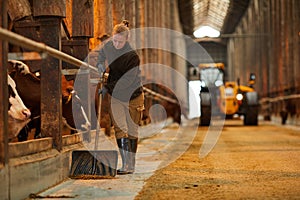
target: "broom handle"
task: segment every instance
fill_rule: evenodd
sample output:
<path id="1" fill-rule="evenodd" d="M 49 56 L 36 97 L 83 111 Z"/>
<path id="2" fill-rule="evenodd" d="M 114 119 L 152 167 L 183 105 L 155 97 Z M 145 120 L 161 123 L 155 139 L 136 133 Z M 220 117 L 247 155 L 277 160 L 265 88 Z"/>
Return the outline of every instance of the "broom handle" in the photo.
<path id="1" fill-rule="evenodd" d="M 97 150 L 98 146 L 99 135 L 100 129 L 101 113 L 102 96 L 102 80 L 100 80 L 99 85 L 100 85 L 98 91 L 98 101 L 97 114 L 98 116 L 96 129 L 95 142 L 94 150 Z"/>

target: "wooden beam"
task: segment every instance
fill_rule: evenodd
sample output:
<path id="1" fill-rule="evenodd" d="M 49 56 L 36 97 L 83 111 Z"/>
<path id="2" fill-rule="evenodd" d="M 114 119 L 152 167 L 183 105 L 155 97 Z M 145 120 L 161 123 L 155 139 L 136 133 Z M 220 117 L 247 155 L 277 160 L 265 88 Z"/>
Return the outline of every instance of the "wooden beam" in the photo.
<path id="1" fill-rule="evenodd" d="M 53 138 L 54 145 L 57 150 L 62 150 L 62 102 L 61 98 L 62 94 L 61 89 L 61 61 L 52 57 L 49 57 L 43 60 L 43 67 L 41 67 L 41 132 L 43 136 L 52 136 Z M 50 17 L 48 18 L 43 18 L 40 22 L 41 25 L 39 29 L 42 41 L 56 49 L 60 50 L 60 31 L 62 18 Z"/>
<path id="2" fill-rule="evenodd" d="M 33 16 L 37 17 L 42 16 L 51 16 L 66 17 L 66 0 L 33 0 Z"/>
<path id="3" fill-rule="evenodd" d="M 101 39 L 100 38 L 106 35 L 111 35 L 111 32 L 113 27 L 112 8 L 112 0 L 94 0 L 94 37 L 89 40 L 90 46 L 89 44 L 90 49 L 94 49 L 99 48 L 99 44 L 101 43 Z"/>
<path id="4" fill-rule="evenodd" d="M 10 17 L 11 21 L 15 21 L 25 17 L 33 15 L 32 14 L 30 4 L 28 0 L 9 0 L 8 3 L 8 13 Z"/>
<path id="5" fill-rule="evenodd" d="M 68 33 L 66 33 L 71 39 L 72 35 L 72 1 L 70 0 L 68 1 L 66 1 L 66 16 L 63 20 L 63 26 L 66 32 Z"/>
<path id="6" fill-rule="evenodd" d="M 75 37 L 93 37 L 94 33 L 94 19 L 93 21 L 94 14 L 94 10 L 93 1 L 91 0 L 84 0 L 86 1 L 78 0 L 73 0 L 72 7 L 72 36 Z"/>
<path id="7" fill-rule="evenodd" d="M 131 29 L 136 27 L 136 11 L 135 0 L 126 0 L 125 3 L 125 19 L 129 21 L 130 25 L 130 27 Z"/>
<path id="8" fill-rule="evenodd" d="M 123 0 L 112 0 L 113 21 L 113 25 L 119 24 L 124 18 L 125 20 L 125 1 Z"/>
<path id="9" fill-rule="evenodd" d="M 112 6 L 112 0 L 96 0 L 97 5 L 96 18 L 95 24 L 96 22 L 98 25 L 98 26 L 95 32 L 96 32 L 96 37 L 100 37 L 104 35 L 105 34 L 111 35 L 113 27 L 112 7 Z"/>
<path id="10" fill-rule="evenodd" d="M 8 119 L 8 106 L 7 102 L 8 98 L 7 75 L 7 69 L 6 65 L 7 61 L 7 52 L 8 46 L 6 41 L 0 40 L 0 168 L 1 170 L 1 165 L 6 165 L 8 162 L 8 127 L 7 123 Z M 0 20 L 0 26 L 6 28 L 7 28 L 7 1 L 5 0 L 0 0 L 1 9 Z"/>
<path id="11" fill-rule="evenodd" d="M 43 43 L 37 42 L 7 30 L 0 27 L 0 38 L 9 42 L 10 43 L 26 48 L 32 50 L 41 52 L 45 52 L 51 56 L 55 57 L 56 58 L 72 64 L 78 67 L 87 68 L 88 68 L 96 72 L 98 72 L 97 68 L 87 63 L 73 57 L 56 49 L 46 45 Z"/>

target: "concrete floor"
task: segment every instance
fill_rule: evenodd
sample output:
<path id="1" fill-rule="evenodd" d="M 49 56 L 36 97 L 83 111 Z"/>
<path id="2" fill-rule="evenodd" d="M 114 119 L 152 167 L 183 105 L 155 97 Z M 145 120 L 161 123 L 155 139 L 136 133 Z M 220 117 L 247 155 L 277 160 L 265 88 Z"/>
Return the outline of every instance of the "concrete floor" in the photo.
<path id="1" fill-rule="evenodd" d="M 172 169 L 175 175 L 171 176 L 172 172 L 164 173 L 160 172 L 168 175 L 165 180 L 162 174 L 160 179 L 164 179 L 165 183 L 157 182 L 152 183 L 150 177 L 157 177 L 157 169 L 167 170 L 171 163 L 175 164 L 180 156 L 190 147 L 197 132 L 200 132 L 203 138 L 206 128 L 204 127 L 198 128 L 198 119 L 185 121 L 182 126 L 168 122 L 163 123 L 141 128 L 140 133 L 140 138 L 137 155 L 136 172 L 131 175 L 118 175 L 111 179 L 84 180 L 78 179 L 69 179 L 56 186 L 49 189 L 39 194 L 44 199 L 55 199 L 70 198 L 78 200 L 85 199 L 96 200 L 135 199 L 142 190 L 142 199 L 160 199 L 157 195 L 162 193 L 170 196 L 187 195 L 182 199 L 191 198 L 192 192 L 196 194 L 201 193 L 203 199 L 212 199 L 218 195 L 224 196 L 231 194 L 237 199 L 236 193 L 231 190 L 221 187 L 220 182 L 216 183 L 218 190 L 208 190 L 207 187 L 213 184 L 199 184 L 203 187 L 191 188 L 184 187 L 186 194 L 179 189 L 175 191 L 169 189 L 165 192 L 164 188 L 168 188 L 166 184 L 176 180 L 180 182 L 179 184 L 185 185 L 189 183 L 188 179 L 195 178 L 199 181 L 211 180 L 210 178 L 216 176 L 218 181 L 222 174 L 217 174 L 218 170 L 209 170 L 208 178 L 202 179 L 205 174 L 205 167 L 199 171 L 200 174 L 198 178 L 190 168 L 185 168 L 182 162 L 180 166 L 186 171 L 177 172 Z M 229 137 L 232 143 L 232 137 L 239 142 L 244 141 L 245 144 L 250 144 L 248 140 L 254 141 L 254 144 L 265 144 L 258 141 L 270 140 L 269 144 L 273 144 L 277 145 L 278 141 L 274 137 L 266 137 L 273 134 L 272 129 L 277 130 L 276 126 L 280 127 L 281 131 L 277 133 L 279 138 L 288 138 L 279 143 L 285 146 L 279 148 L 291 148 L 291 144 L 299 144 L 298 136 L 299 128 L 294 128 L 290 126 L 282 128 L 282 126 L 277 125 L 269 130 L 269 125 L 261 125 L 258 127 L 244 127 L 240 121 L 233 121 L 228 124 L 222 129 L 223 133 L 217 145 L 209 156 L 203 159 L 196 156 L 200 149 L 189 149 L 196 152 L 189 152 L 193 158 L 190 163 L 184 163 L 188 165 L 196 164 L 201 161 L 201 166 L 211 167 L 211 169 L 218 167 L 217 163 L 226 164 L 225 159 L 228 162 L 234 161 L 226 157 L 222 158 L 217 158 L 212 162 L 205 162 L 219 153 L 217 149 L 221 148 L 222 155 L 224 155 L 223 142 L 224 138 Z M 115 142 L 113 137 L 106 141 L 104 137 L 101 138 L 101 149 L 114 149 Z M 255 157 L 259 152 L 255 151 L 254 157 L 249 160 L 257 160 L 257 166 L 268 169 L 272 163 L 268 160 L 269 156 L 265 158 L 263 162 Z M 247 196 L 250 187 L 247 181 L 240 180 L 241 184 L 233 184 L 237 191 L 242 191 L 243 185 Z M 235 156 L 239 152 L 242 157 L 236 160 L 240 165 L 239 160 L 246 159 L 247 162 L 250 155 L 243 155 L 250 151 L 238 151 L 235 148 L 233 152 Z M 257 186 L 261 189 L 253 193 L 257 199 L 265 195 L 264 189 Z M 151 193 L 146 190 L 149 181 L 153 184 L 157 185 L 157 191 L 153 191 L 150 186 Z M 249 180 L 257 181 L 258 177 L 250 169 L 249 170 Z M 286 186 L 279 185 L 276 181 L 274 186 L 267 186 L 281 189 Z M 230 153 L 232 148 L 241 147 L 235 144 L 227 147 Z M 292 179 L 288 183 L 295 184 L 299 176 Z M 299 147 L 293 146 L 296 155 L 298 155 Z M 297 192 L 296 188 L 290 187 L 291 191 Z M 287 194 L 278 193 L 280 198 Z M 291 130 L 292 135 L 288 134 L 286 130 Z M 242 148 L 253 148 L 249 145 Z M 291 143 L 291 138 L 295 139 L 294 143 Z M 119 158 L 118 164 L 120 168 L 121 162 Z M 248 131 L 253 131 L 253 134 L 249 134 Z M 252 186 L 256 186 L 256 184 L 251 182 Z M 236 170 L 231 176 L 236 175 Z M 237 135 L 243 136 L 237 139 Z M 224 185 L 228 188 L 228 182 Z M 255 135 L 254 139 L 249 136 Z M 278 160 L 279 165 L 277 167 L 282 167 Z M 271 124 L 268 121 L 263 123 Z M 182 179 L 186 178 L 187 183 Z M 202 140 L 197 142 L 201 144 Z M 278 152 L 274 150 L 275 155 Z M 266 180 L 263 177 L 261 181 Z M 274 158 L 281 160 L 275 156 Z M 295 167 L 298 165 L 290 165 Z M 186 176 L 182 175 L 186 172 Z M 263 150 L 262 153 L 267 153 Z M 178 173 L 181 174 L 178 178 Z M 273 151 L 266 151 L 272 153 Z M 219 190 L 221 193 L 217 194 Z M 208 195 L 203 196 L 204 193 Z M 298 198 L 293 194 L 292 196 Z"/>
<path id="2" fill-rule="evenodd" d="M 87 199 L 91 200 L 102 199 L 104 200 L 133 199 L 143 187 L 147 179 L 158 169 L 166 165 L 168 163 L 163 163 L 161 157 L 164 156 L 168 156 L 165 146 L 170 142 L 167 141 L 178 141 L 181 131 L 178 133 L 179 128 L 178 124 L 173 124 L 170 120 L 162 123 L 144 127 L 140 129 L 140 137 L 137 156 L 136 169 L 135 173 L 130 175 L 117 175 L 116 177 L 109 179 L 68 179 L 56 186 L 48 189 L 27 199 L 36 199 L 40 198 L 47 199 L 54 199 L 71 198 L 77 200 Z M 98 145 L 100 150 L 105 149 L 116 149 L 116 146 L 114 137 L 106 138 L 102 134 Z M 85 144 L 85 148 L 92 149 L 94 143 Z M 119 155 L 118 163 L 118 167 L 121 167 L 121 161 Z M 166 159 L 170 161 L 176 159 L 176 157 Z M 193 137 L 190 137 L 190 141 L 192 141 Z"/>

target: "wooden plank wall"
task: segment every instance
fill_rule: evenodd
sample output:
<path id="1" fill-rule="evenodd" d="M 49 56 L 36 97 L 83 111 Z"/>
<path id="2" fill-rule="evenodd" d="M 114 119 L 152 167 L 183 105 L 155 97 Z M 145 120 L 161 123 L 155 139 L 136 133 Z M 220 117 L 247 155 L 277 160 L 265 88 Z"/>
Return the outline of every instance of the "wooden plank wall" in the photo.
<path id="1" fill-rule="evenodd" d="M 300 94 L 300 70 L 299 66 L 300 60 L 300 39 L 299 35 L 300 13 L 300 2 L 296 0 L 287 1 L 267 0 L 263 1 L 257 0 L 252 0 L 247 11 L 236 29 L 235 34 L 239 34 L 243 37 L 233 38 L 229 39 L 228 51 L 230 56 L 228 57 L 230 70 L 228 72 L 229 77 L 233 79 L 240 77 L 242 83 L 246 83 L 251 72 L 256 73 L 257 79 L 256 87 L 261 98 L 269 99 L 273 102 L 268 106 L 268 112 L 275 116 L 280 116 L 280 111 L 287 111 L 291 119 L 295 120 L 300 118 L 300 102 L 299 98 L 287 99 L 294 95 Z"/>
<path id="2" fill-rule="evenodd" d="M 104 35 L 111 35 L 113 25 L 112 8 L 113 10 L 112 0 L 94 0 L 94 37 L 90 39 L 90 50 L 94 50 L 95 48 L 99 48 L 98 45 L 101 44 L 100 38 Z"/>
<path id="3" fill-rule="evenodd" d="M 73 0 L 72 7 L 72 11 L 73 15 L 72 16 L 72 37 L 93 37 L 94 33 L 93 18 L 94 14 L 93 13 L 93 1 L 91 1 Z"/>
<path id="4" fill-rule="evenodd" d="M 234 71 L 229 75 L 233 77 L 240 75 L 242 81 L 247 81 L 249 72 L 256 71 L 259 76 L 265 76 L 258 80 L 257 87 L 262 90 L 261 96 L 269 96 L 284 95 L 286 90 L 293 88 L 299 91 L 300 85 L 299 81 L 300 75 L 294 72 L 299 72 L 299 44 L 299 32 L 296 27 L 299 25 L 299 19 L 300 15 L 299 8 L 300 4 L 299 1 L 279 1 L 271 0 L 265 1 L 253 0 L 250 5 L 248 11 L 240 23 L 236 30 L 236 34 L 244 35 L 244 37 L 230 39 L 233 46 L 230 50 L 231 54 L 231 66 Z M 269 82 L 264 81 L 269 80 Z"/>
<path id="5" fill-rule="evenodd" d="M 112 15 L 113 19 L 113 25 L 119 24 L 122 19 L 125 19 L 125 2 L 122 0 L 112 0 L 112 7 L 113 17 Z"/>

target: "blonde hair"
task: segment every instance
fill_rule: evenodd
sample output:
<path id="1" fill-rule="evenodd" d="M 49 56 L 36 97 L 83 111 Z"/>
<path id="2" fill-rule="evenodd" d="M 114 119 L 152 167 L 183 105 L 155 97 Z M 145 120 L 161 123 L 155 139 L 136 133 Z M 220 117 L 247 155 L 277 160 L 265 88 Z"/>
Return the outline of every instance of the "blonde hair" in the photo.
<path id="1" fill-rule="evenodd" d="M 115 25 L 113 29 L 113 35 L 118 34 L 119 34 L 126 37 L 128 40 L 129 34 L 129 22 L 127 20 L 123 20 L 120 24 Z"/>

